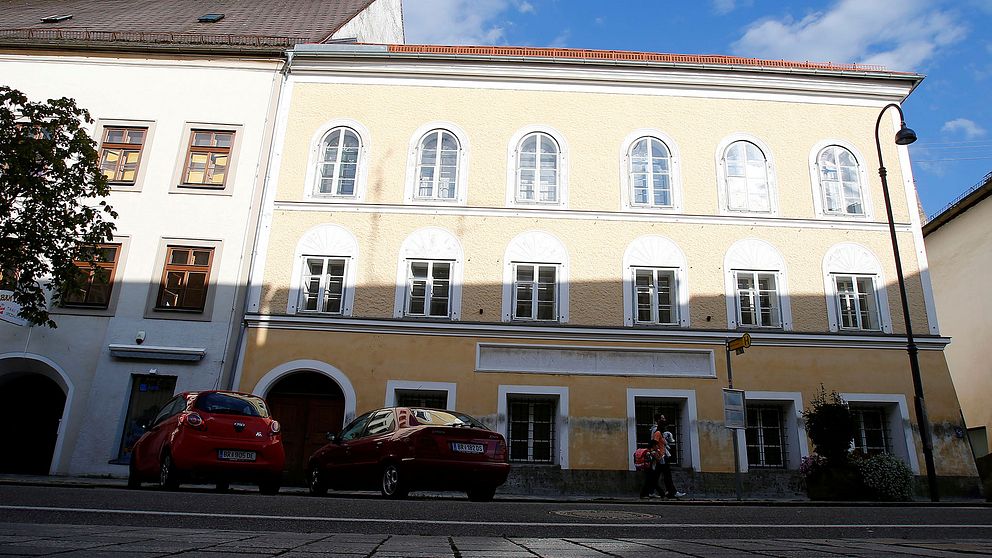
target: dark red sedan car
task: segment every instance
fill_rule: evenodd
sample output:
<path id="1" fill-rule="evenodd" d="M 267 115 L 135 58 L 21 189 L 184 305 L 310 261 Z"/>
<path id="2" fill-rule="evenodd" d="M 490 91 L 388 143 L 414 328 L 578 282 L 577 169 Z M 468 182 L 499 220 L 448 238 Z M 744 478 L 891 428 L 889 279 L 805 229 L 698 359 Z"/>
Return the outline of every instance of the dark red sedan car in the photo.
<path id="1" fill-rule="evenodd" d="M 321 496 L 329 489 L 379 489 L 385 497 L 404 498 L 411 490 L 448 490 L 465 491 L 472 501 L 490 501 L 497 488 L 506 481 L 510 469 L 506 442 L 502 435 L 489 429 L 476 419 L 461 412 L 421 408 L 396 407 L 376 410 L 363 414 L 349 424 L 337 435 L 329 435 L 330 442 L 315 452 L 309 459 L 307 473 L 310 493 Z"/>
<path id="2" fill-rule="evenodd" d="M 256 482 L 264 495 L 278 493 L 285 460 L 279 422 L 273 419 L 264 400 L 256 395 L 225 391 L 182 392 L 166 403 L 133 447 L 130 463 L 128 487 L 138 487 L 144 481 L 156 481 L 165 489 L 175 489 L 183 482 L 215 482 L 219 490 L 225 490 L 231 481 Z"/>

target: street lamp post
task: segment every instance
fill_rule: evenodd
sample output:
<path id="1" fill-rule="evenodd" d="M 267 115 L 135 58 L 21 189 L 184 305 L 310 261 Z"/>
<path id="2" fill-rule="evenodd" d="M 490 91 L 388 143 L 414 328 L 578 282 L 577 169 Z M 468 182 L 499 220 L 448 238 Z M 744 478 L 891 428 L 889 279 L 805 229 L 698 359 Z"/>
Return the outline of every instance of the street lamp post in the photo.
<path id="1" fill-rule="evenodd" d="M 900 130 L 896 133 L 894 142 L 898 145 L 908 145 L 916 141 L 917 135 L 905 125 L 903 111 L 897 103 L 890 103 L 883 108 L 876 121 L 875 138 L 879 164 L 879 175 L 881 179 L 891 241 L 906 330 L 907 346 L 915 393 L 914 402 L 923 449 L 930 496 L 933 502 L 939 501 L 938 488 L 934 465 L 932 444 L 929 421 L 927 417 L 917 347 L 914 338 L 905 283 L 887 181 L 887 172 L 883 162 L 879 131 L 881 120 L 887 110 L 894 107 L 898 110 L 900 119 Z"/>

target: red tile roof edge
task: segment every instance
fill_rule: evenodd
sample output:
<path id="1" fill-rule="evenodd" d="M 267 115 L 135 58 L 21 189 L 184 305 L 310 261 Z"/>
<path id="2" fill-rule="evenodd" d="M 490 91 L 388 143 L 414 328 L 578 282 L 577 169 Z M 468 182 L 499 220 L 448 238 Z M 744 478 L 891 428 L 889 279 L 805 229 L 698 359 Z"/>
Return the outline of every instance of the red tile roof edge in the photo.
<path id="1" fill-rule="evenodd" d="M 770 60 L 719 55 L 670 54 L 629 51 L 503 46 L 461 46 L 394 44 L 388 45 L 389 52 L 400 53 L 451 55 L 522 57 L 619 61 L 650 62 L 739 66 L 749 66 L 771 68 L 863 72 L 915 75 L 915 73 L 890 71 L 879 65 L 859 64 L 842 64 L 804 61 Z"/>

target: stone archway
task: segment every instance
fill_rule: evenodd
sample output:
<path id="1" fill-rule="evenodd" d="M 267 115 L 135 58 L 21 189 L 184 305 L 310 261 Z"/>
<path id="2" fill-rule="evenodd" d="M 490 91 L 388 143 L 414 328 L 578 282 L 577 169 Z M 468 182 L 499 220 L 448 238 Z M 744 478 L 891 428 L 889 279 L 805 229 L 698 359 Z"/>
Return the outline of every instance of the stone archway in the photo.
<path id="1" fill-rule="evenodd" d="M 0 452 L 0 473 L 48 475 L 59 450 L 60 436 L 63 430 L 62 420 L 66 410 L 67 395 L 60 374 L 37 360 L 26 358 L 6 359 L 0 359 L 0 424 L 11 425 L 5 435 L 5 444 L 9 451 Z"/>

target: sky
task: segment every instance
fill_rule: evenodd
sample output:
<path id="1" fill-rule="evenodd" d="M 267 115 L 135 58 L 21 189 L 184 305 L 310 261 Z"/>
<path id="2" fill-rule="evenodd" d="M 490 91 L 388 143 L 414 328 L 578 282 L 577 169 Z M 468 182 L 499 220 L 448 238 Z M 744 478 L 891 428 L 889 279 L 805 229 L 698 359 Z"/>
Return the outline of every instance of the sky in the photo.
<path id="1" fill-rule="evenodd" d="M 921 73 L 927 77 L 903 105 L 908 126 L 916 131 L 920 139 L 910 147 L 914 176 L 924 211 L 931 216 L 976 185 L 992 168 L 992 51 L 992 0 L 808 0 L 784 2 L 760 0 L 403 0 L 406 41 L 411 44 L 498 45 L 620 50 L 690 54 L 716 54 L 803 61 L 878 64 L 889 70 Z"/>

